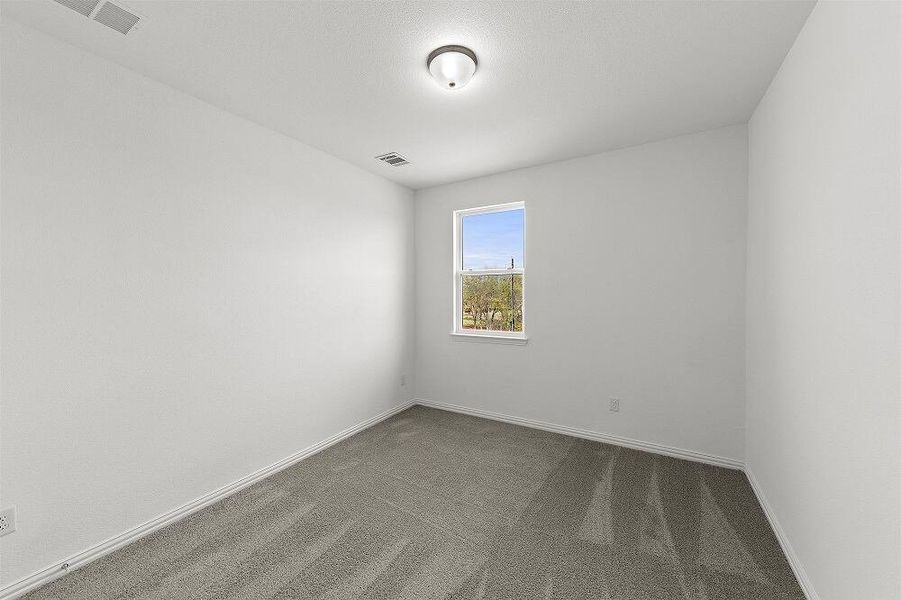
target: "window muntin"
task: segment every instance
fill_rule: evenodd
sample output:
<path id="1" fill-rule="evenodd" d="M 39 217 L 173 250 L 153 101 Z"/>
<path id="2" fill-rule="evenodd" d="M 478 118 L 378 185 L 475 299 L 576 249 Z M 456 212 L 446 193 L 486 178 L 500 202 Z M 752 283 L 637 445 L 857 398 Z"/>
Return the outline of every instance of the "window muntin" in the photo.
<path id="1" fill-rule="evenodd" d="M 455 233 L 454 334 L 524 338 L 525 230 L 525 208 L 522 202 L 455 211 Z"/>

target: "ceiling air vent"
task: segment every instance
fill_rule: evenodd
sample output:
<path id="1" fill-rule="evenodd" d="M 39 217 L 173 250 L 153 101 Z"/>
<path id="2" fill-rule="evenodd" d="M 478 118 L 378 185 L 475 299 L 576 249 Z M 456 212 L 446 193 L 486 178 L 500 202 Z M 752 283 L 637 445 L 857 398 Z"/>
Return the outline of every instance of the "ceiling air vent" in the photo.
<path id="1" fill-rule="evenodd" d="M 383 154 L 384 155 L 376 156 L 375 158 L 388 164 L 395 167 L 410 164 L 409 161 L 400 155 L 394 152 Z"/>
<path id="2" fill-rule="evenodd" d="M 85 16 L 89 17 L 100 2 L 100 0 L 53 0 L 61 5 L 71 9 Z"/>
<path id="3" fill-rule="evenodd" d="M 100 8 L 94 16 L 94 20 L 111 28 L 123 34 L 128 34 L 137 24 L 142 19 L 139 16 L 107 0 Z"/>
<path id="4" fill-rule="evenodd" d="M 112 2 L 100 0 L 53 0 L 57 3 L 96 21 L 124 35 L 132 31 L 142 18 L 138 15 Z"/>

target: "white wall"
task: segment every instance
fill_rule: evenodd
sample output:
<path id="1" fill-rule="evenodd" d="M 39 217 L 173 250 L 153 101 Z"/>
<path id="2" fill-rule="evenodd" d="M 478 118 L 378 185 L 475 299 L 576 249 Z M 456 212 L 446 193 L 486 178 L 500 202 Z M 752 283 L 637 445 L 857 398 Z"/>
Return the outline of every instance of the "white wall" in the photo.
<path id="1" fill-rule="evenodd" d="M 901 405 L 899 335 L 901 237 L 899 233 L 899 191 L 901 86 L 899 80 L 901 10 L 898 3 L 821 3 L 817 5 L 750 123 L 750 173 L 747 336 L 747 464 L 759 483 L 815 591 L 822 600 L 901 599 L 901 495 L 898 488 L 901 475 Z"/>
<path id="2" fill-rule="evenodd" d="M 416 194 L 417 397 L 637 439 L 734 459 L 743 458 L 744 384 L 744 296 L 747 159 L 746 127 L 736 126 L 606 153 L 423 190 Z M 457 209 L 522 200 L 527 204 L 526 332 L 530 339 L 526 346 L 498 345 L 452 338 L 452 212 Z M 608 412 L 608 397 L 622 398 L 621 413 Z"/>
<path id="3" fill-rule="evenodd" d="M 2 27 L 2 454 L 1 505 L 18 505 L 19 531 L 2 539 L 2 586 L 239 478 L 408 399 L 412 390 L 399 387 L 401 374 L 412 375 L 412 192 L 343 162 L 7 20 Z"/>

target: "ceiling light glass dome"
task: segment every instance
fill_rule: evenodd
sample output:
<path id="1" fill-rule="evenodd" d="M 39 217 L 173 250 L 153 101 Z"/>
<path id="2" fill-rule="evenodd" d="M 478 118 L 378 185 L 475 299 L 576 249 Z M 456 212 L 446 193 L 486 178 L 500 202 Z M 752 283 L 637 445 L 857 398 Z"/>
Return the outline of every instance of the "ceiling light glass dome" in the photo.
<path id="1" fill-rule="evenodd" d="M 455 90 L 462 88 L 472 79 L 477 67 L 477 58 L 473 51 L 465 47 L 456 45 L 442 46 L 430 53 L 427 62 L 430 73 L 438 84 L 444 89 Z"/>

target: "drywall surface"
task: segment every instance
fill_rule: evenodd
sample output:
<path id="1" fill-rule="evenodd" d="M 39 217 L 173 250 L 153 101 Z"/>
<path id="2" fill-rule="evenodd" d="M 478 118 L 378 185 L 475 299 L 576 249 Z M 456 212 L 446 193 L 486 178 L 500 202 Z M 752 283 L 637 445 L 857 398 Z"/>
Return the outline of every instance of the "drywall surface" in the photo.
<path id="1" fill-rule="evenodd" d="M 749 235 L 747 294 L 747 464 L 761 486 L 815 594 L 822 600 L 901 599 L 901 495 L 898 488 L 901 477 L 901 389 L 899 385 L 899 323 L 901 272 L 899 141 L 901 4 L 895 3 L 821 3 L 817 5 L 750 122 Z"/>
<path id="2" fill-rule="evenodd" d="M 746 127 L 735 126 L 611 152 L 423 190 L 416 193 L 417 397 L 640 440 L 738 460 L 743 457 L 744 386 L 744 291 L 747 166 Z M 523 346 L 493 344 L 451 337 L 453 296 L 452 214 L 453 210 L 523 200 L 526 206 L 525 328 L 529 341 Z M 621 398 L 621 412 L 610 413 L 609 397 Z"/>
<path id="3" fill-rule="evenodd" d="M 399 386 L 402 374 L 412 381 L 413 192 L 8 20 L 2 24 L 2 382 L 2 504 L 18 507 L 18 531 L 1 539 L 3 586 L 274 462 L 410 398 L 412 389 Z"/>

